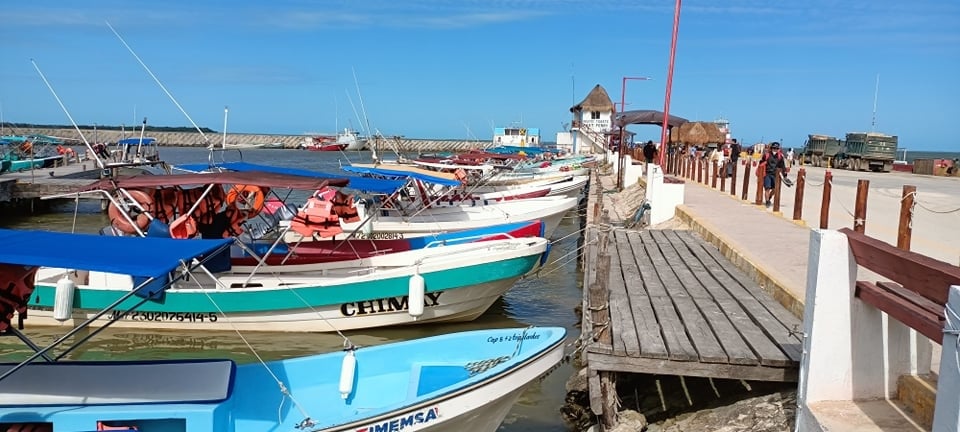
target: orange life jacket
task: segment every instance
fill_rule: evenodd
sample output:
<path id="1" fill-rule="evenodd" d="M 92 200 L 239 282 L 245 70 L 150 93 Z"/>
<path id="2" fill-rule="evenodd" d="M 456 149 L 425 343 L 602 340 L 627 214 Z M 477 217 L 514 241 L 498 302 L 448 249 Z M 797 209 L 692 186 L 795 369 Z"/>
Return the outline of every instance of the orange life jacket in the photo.
<path id="1" fill-rule="evenodd" d="M 0 264 L 0 334 L 6 333 L 12 325 L 12 321 L 15 311 L 18 315 L 18 329 L 23 329 L 23 320 L 27 318 L 27 306 L 34 289 L 34 277 L 38 267 L 7 264 Z"/>

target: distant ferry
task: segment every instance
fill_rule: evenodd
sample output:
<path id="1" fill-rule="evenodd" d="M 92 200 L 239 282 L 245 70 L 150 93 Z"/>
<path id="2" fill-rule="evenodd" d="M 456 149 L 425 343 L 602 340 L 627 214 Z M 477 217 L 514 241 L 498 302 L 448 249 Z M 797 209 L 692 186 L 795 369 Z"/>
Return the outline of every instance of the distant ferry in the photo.
<path id="1" fill-rule="evenodd" d="M 539 147 L 541 142 L 540 132 L 540 128 L 504 127 L 498 127 L 494 129 L 493 144 L 496 146 Z"/>

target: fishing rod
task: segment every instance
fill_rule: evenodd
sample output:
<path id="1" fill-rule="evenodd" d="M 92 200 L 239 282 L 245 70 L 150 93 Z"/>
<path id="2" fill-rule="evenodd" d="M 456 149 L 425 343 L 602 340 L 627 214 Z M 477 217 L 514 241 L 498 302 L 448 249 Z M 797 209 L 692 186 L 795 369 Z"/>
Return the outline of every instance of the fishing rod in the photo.
<path id="1" fill-rule="evenodd" d="M 208 138 L 185 110 L 150 69 L 141 59 L 123 38 L 112 26 L 107 20 L 106 24 L 110 29 L 127 49 L 147 72 L 154 80 L 171 100 L 190 122 L 201 136 L 206 144 L 213 145 Z"/>
<path id="2" fill-rule="evenodd" d="M 105 169 L 105 165 L 93 149 L 67 109 L 55 91 L 38 66 L 34 59 L 29 59 L 38 73 L 72 124 L 87 148 L 88 154 L 92 156 L 101 170 Z"/>

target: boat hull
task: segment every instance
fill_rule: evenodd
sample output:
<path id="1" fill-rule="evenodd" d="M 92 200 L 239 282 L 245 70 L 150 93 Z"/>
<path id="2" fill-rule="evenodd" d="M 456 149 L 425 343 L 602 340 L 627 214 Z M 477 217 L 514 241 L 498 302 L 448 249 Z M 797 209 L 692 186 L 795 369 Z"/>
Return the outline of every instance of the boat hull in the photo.
<path id="1" fill-rule="evenodd" d="M 116 319 L 114 326 L 144 328 L 310 332 L 320 332 L 445 321 L 470 321 L 480 315 L 521 277 L 535 268 L 547 250 L 547 239 L 534 238 L 495 240 L 404 252 L 349 262 L 327 263 L 321 270 L 308 273 L 275 273 L 266 268 L 263 275 L 220 273 L 215 280 L 202 273 L 193 273 L 188 280 L 175 282 L 166 292 L 162 302 L 146 302 L 131 312 L 126 312 L 142 300 L 138 297 L 128 298 L 114 308 L 110 307 L 132 290 L 135 285 L 130 276 L 95 272 L 70 277 L 79 279 L 74 296 L 72 318 L 61 323 L 52 318 L 57 281 L 65 274 L 63 269 L 43 268 L 38 273 L 34 293 L 29 304 L 31 324 L 75 326 L 104 310 L 109 311 L 92 325 L 99 326 Z M 419 317 L 411 315 L 409 300 L 411 278 L 418 273 L 424 280 L 423 313 Z"/>
<path id="2" fill-rule="evenodd" d="M 562 221 L 563 216 L 577 205 L 579 199 L 566 197 L 545 197 L 529 199 L 504 201 L 495 204 L 472 207 L 441 207 L 426 210 L 413 217 L 375 216 L 372 220 L 352 223 L 340 223 L 344 232 L 333 237 L 333 241 L 345 239 L 355 232 L 352 238 L 367 239 L 399 239 L 429 235 L 437 232 L 441 232 L 480 228 L 498 224 L 519 222 L 540 219 L 544 225 L 544 236 L 549 238 Z M 283 238 L 288 243 L 308 242 L 313 240 L 292 231 L 287 231 Z M 364 223 L 373 225 L 365 232 Z"/>
<path id="3" fill-rule="evenodd" d="M 566 330 L 556 327 L 533 327 L 527 328 L 479 330 L 442 335 L 374 346 L 266 362 L 238 365 L 229 360 L 120 361 L 33 363 L 6 378 L 0 415 L 6 424 L 25 430 L 52 430 L 67 432 L 129 428 L 147 431 L 213 432 L 294 431 L 371 431 L 494 432 L 527 386 L 554 370 L 563 361 Z M 352 386 L 343 394 L 338 376 L 347 354 L 355 365 Z M 45 423 L 46 429 L 30 429 Z"/>

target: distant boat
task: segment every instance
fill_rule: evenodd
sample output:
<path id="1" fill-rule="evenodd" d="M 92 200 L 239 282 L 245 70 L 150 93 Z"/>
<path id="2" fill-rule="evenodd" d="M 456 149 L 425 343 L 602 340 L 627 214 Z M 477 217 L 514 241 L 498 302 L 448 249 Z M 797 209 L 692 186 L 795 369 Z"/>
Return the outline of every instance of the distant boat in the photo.
<path id="1" fill-rule="evenodd" d="M 345 145 L 346 146 L 341 150 L 354 151 L 364 150 L 367 145 L 367 138 L 358 134 L 355 130 L 348 128 L 344 128 L 342 132 L 338 132 L 336 139 L 336 143 Z"/>
<path id="2" fill-rule="evenodd" d="M 304 149 L 312 151 L 339 151 L 347 148 L 349 144 L 343 143 L 338 143 L 336 137 L 323 135 L 306 137 L 303 146 Z"/>
<path id="3" fill-rule="evenodd" d="M 515 126 L 509 127 L 498 127 L 494 129 L 493 144 L 497 146 L 539 147 L 541 142 L 540 135 L 540 130 L 537 128 L 526 128 Z"/>

